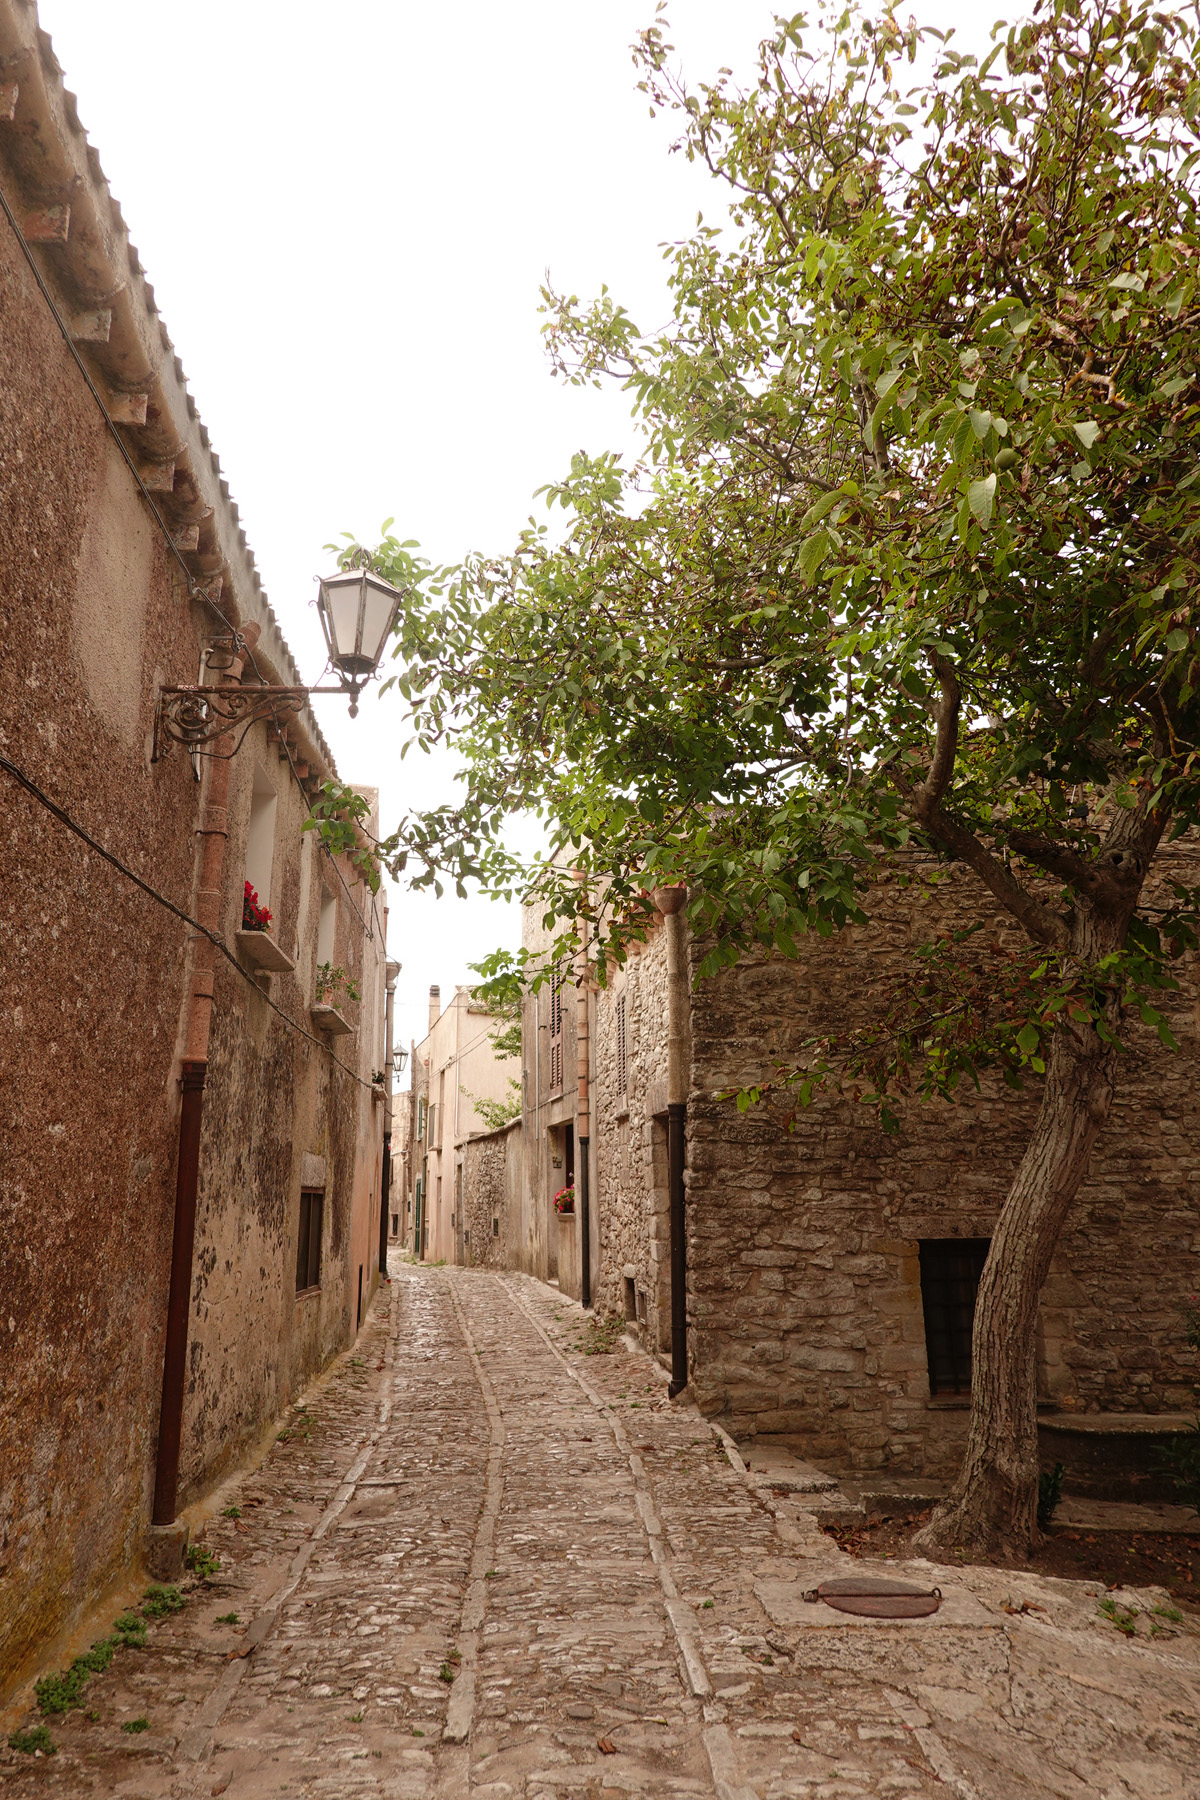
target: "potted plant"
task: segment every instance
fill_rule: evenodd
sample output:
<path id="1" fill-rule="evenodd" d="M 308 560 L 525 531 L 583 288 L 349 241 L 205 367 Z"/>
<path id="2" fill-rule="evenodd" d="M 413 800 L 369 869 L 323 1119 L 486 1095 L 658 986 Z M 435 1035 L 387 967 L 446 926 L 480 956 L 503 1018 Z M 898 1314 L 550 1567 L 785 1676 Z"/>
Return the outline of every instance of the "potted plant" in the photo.
<path id="1" fill-rule="evenodd" d="M 273 916 L 270 909 L 260 903 L 258 894 L 251 882 L 247 879 L 244 883 L 241 927 L 237 933 L 238 946 L 248 961 L 262 972 L 290 972 L 295 964 L 278 943 L 271 931 Z"/>
<path id="2" fill-rule="evenodd" d="M 331 1036 L 347 1035 L 354 1028 L 340 1009 L 339 1001 L 347 1000 L 360 1004 L 362 997 L 361 988 L 343 967 L 326 962 L 317 966 L 314 988 L 314 1003 L 311 1009 L 311 1016 L 315 1024 Z"/>
<path id="3" fill-rule="evenodd" d="M 575 1193 L 573 1183 L 559 1190 L 554 1197 L 554 1206 L 556 1213 L 562 1216 L 573 1215 L 575 1210 Z"/>

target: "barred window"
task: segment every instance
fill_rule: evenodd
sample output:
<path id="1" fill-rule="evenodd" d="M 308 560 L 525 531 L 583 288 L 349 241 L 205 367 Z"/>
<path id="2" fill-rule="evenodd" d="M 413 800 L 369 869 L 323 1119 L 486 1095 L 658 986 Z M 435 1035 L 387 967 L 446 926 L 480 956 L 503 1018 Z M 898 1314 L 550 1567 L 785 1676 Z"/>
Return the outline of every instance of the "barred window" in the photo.
<path id="1" fill-rule="evenodd" d="M 616 1001 L 616 1078 L 618 1095 L 624 1096 L 627 1091 L 627 1043 L 626 998 L 622 996 Z"/>
<path id="2" fill-rule="evenodd" d="M 556 980 L 551 988 L 550 1005 L 550 1040 L 549 1044 L 550 1066 L 549 1089 L 552 1096 L 561 1092 L 564 1084 L 564 1045 L 563 1040 L 564 1012 L 561 980 Z"/>
<path id="3" fill-rule="evenodd" d="M 973 1321 L 978 1284 L 991 1240 L 962 1238 L 921 1241 L 919 1246 L 921 1283 L 931 1395 L 968 1395 L 971 1389 Z"/>

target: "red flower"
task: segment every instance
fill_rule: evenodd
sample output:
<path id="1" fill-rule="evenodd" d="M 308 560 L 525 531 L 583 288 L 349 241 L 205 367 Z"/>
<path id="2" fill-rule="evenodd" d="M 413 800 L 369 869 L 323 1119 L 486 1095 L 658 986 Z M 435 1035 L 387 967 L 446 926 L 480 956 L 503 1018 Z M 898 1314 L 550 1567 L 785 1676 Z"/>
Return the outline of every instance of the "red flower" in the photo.
<path id="1" fill-rule="evenodd" d="M 248 880 L 244 884 L 243 912 L 242 929 L 248 930 L 268 931 L 272 920 L 270 909 L 260 906 L 257 893 Z"/>

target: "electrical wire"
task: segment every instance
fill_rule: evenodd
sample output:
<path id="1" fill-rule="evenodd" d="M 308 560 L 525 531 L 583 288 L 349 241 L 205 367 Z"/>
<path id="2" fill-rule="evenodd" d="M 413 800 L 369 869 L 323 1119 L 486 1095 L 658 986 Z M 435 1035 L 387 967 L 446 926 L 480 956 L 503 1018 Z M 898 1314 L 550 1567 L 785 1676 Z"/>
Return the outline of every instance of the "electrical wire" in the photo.
<path id="1" fill-rule="evenodd" d="M 328 1044 L 302 1026 L 264 992 L 255 979 L 243 968 L 220 934 L 208 928 L 153 887 L 101 843 L 39 787 L 28 774 L 4 754 L 0 752 L 0 767 L 63 825 L 156 903 L 211 942 L 244 980 L 289 1027 L 328 1055 L 333 1063 L 362 1087 L 374 1092 L 375 1084 L 365 1080 L 339 1058 Z"/>

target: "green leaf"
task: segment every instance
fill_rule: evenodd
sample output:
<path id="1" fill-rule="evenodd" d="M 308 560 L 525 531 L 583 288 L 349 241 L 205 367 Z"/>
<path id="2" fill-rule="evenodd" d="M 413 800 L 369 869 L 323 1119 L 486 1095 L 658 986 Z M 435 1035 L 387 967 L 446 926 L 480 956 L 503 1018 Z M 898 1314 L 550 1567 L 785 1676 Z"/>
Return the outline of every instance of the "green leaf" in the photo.
<path id="1" fill-rule="evenodd" d="M 1026 1055 L 1030 1055 L 1039 1048 L 1040 1040 L 1040 1035 L 1035 1025 L 1027 1022 L 1017 1034 L 1015 1041 L 1020 1050 Z"/>
<path id="2" fill-rule="evenodd" d="M 969 416 L 972 428 L 977 439 L 983 441 L 991 430 L 993 421 L 991 411 L 972 409 Z"/>
<path id="3" fill-rule="evenodd" d="M 971 483 L 969 488 L 968 499 L 971 512 L 984 529 L 990 526 L 997 483 L 997 475 L 993 473 L 982 479 Z"/>
<path id="4" fill-rule="evenodd" d="M 1074 422 L 1072 428 L 1084 447 L 1090 449 L 1100 434 L 1100 425 L 1094 421 L 1086 421 L 1084 422 Z"/>

